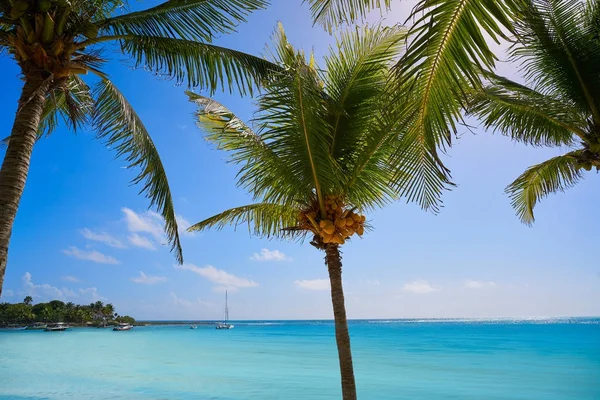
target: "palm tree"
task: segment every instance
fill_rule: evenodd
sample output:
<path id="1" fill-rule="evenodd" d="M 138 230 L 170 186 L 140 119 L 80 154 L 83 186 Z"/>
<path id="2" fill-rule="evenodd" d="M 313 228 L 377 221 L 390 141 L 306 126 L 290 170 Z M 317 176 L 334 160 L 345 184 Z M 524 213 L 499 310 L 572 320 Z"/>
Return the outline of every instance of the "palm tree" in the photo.
<path id="1" fill-rule="evenodd" d="M 30 296 L 26 296 L 23 301 L 24 304 L 27 305 L 31 305 L 33 301 L 33 298 Z"/>
<path id="2" fill-rule="evenodd" d="M 410 146 L 415 152 L 415 160 L 410 160 L 416 167 L 411 172 L 421 183 L 406 193 L 410 200 L 420 199 L 421 207 L 428 208 L 437 206 L 432 202 L 437 197 L 444 181 L 450 178 L 450 171 L 446 169 L 438 154 L 439 150 L 444 151 L 452 144 L 452 135 L 457 133 L 457 125 L 461 120 L 469 89 L 480 88 L 482 84 L 482 75 L 494 69 L 497 58 L 487 42 L 491 39 L 496 42 L 507 40 L 514 31 L 514 22 L 518 21 L 524 0 L 419 0 L 406 22 L 411 21 L 412 25 L 408 33 L 406 53 L 397 61 L 396 68 L 404 78 L 398 81 L 399 87 L 390 94 L 390 101 L 401 101 L 408 91 L 411 95 L 410 103 L 405 107 L 407 123 L 410 127 L 403 143 L 399 144 L 396 163 L 408 159 L 402 155 Z M 314 20 L 330 31 L 337 25 L 354 21 L 365 17 L 370 10 L 378 8 L 384 9 L 391 7 L 391 0 L 308 0 Z M 415 143 L 427 144 L 417 152 Z M 429 168 L 430 158 L 436 163 L 435 169 Z"/>
<path id="3" fill-rule="evenodd" d="M 600 169 L 600 3 L 592 0 L 586 3 L 576 0 L 527 0 L 527 7 L 524 11 L 522 20 L 516 26 L 517 35 L 509 57 L 514 61 L 521 62 L 527 84 L 523 85 L 496 75 L 489 75 L 490 84 L 474 95 L 471 111 L 483 119 L 486 127 L 492 127 L 516 140 L 535 146 L 571 146 L 571 151 L 530 167 L 506 188 L 518 216 L 523 222 L 530 224 L 534 222 L 533 209 L 538 201 L 551 193 L 566 190 L 583 177 L 583 170 Z"/>
<path id="4" fill-rule="evenodd" d="M 114 307 L 111 303 L 107 303 L 102 309 L 102 312 L 105 318 L 109 319 L 109 320 L 113 318 L 114 312 Z"/>
<path id="5" fill-rule="evenodd" d="M 391 162 L 407 131 L 403 116 L 406 102 L 389 102 L 388 84 L 396 75 L 390 72 L 391 65 L 402 49 L 403 31 L 397 27 L 365 29 L 341 35 L 336 48 L 325 58 L 326 72 L 320 72 L 312 55 L 307 63 L 303 52 L 297 52 L 288 42 L 281 27 L 274 46 L 275 62 L 284 68 L 265 85 L 265 91 L 258 100 L 259 112 L 255 120 L 258 130 L 254 130 L 222 105 L 210 99 L 189 93 L 190 99 L 197 104 L 199 123 L 206 129 L 207 138 L 221 149 L 233 152 L 232 161 L 241 164 L 238 183 L 254 196 L 256 203 L 227 210 L 189 227 L 191 231 L 247 223 L 254 234 L 259 236 L 298 239 L 311 235 L 311 245 L 325 252 L 325 261 L 329 274 L 343 395 L 343 399 L 356 399 L 356 389 L 342 283 L 342 268 L 340 247 L 355 234 L 362 235 L 366 227 L 364 212 L 380 207 L 397 199 L 417 182 L 410 173 L 417 161 L 396 164 Z M 415 161 L 414 152 L 407 151 L 404 156 Z M 430 168 L 435 169 L 436 165 L 430 161 Z"/>
<path id="6" fill-rule="evenodd" d="M 172 198 L 166 174 L 156 149 L 144 125 L 130 104 L 103 70 L 106 60 L 102 56 L 111 43 L 117 44 L 122 52 L 132 58 L 136 66 L 189 85 L 214 90 L 220 87 L 245 93 L 252 91 L 252 86 L 268 72 L 270 64 L 260 58 L 209 44 L 214 35 L 230 32 L 249 12 L 264 7 L 266 0 L 170 0 L 146 10 L 126 13 L 127 0 L 0 0 L 0 55 L 11 57 L 18 65 L 24 82 L 11 134 L 5 141 L 7 147 L 0 173 L 0 295 L 2 290 L 13 223 L 25 185 L 34 144 L 40 138 L 53 132 L 62 116 L 74 129 L 89 126 L 97 132 L 97 136 L 111 146 L 133 166 L 142 169 L 133 182 L 143 184 L 143 191 L 164 218 L 167 237 L 179 263 L 183 261 Z M 93 83 L 83 78 L 91 74 Z"/>

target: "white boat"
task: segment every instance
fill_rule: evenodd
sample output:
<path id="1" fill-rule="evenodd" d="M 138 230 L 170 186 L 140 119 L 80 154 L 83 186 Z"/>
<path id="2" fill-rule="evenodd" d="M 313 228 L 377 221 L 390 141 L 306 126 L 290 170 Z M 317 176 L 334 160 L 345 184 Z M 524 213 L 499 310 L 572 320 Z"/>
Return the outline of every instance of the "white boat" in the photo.
<path id="1" fill-rule="evenodd" d="M 229 317 L 228 306 L 227 295 L 227 291 L 226 289 L 225 303 L 224 318 L 223 322 L 218 322 L 216 325 L 216 329 L 230 329 L 234 328 L 234 325 L 228 323 Z"/>
<path id="2" fill-rule="evenodd" d="M 4 329 L 14 331 L 26 330 L 27 328 L 27 326 L 10 326 Z"/>
<path id="3" fill-rule="evenodd" d="M 120 323 L 112 329 L 114 330 L 112 331 L 127 331 L 132 329 L 133 327 L 133 325 L 126 323 Z"/>
<path id="4" fill-rule="evenodd" d="M 197 326 L 192 324 L 192 325 L 189 326 L 190 329 L 197 329 Z"/>
<path id="5" fill-rule="evenodd" d="M 69 326 L 61 322 L 57 323 L 51 324 L 48 324 L 44 330 L 47 331 L 64 331 L 70 328 L 69 327 Z"/>

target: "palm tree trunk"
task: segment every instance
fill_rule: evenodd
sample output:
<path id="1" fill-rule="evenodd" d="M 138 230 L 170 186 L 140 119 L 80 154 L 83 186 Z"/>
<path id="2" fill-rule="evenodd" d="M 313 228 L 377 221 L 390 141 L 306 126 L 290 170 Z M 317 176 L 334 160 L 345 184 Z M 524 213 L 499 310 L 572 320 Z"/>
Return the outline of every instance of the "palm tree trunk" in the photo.
<path id="1" fill-rule="evenodd" d="M 41 76 L 26 76 L 16 115 L 10 137 L 7 150 L 0 171 L 0 295 L 1 295 L 7 263 L 8 249 L 14 221 L 25 185 L 29 169 L 31 155 L 36 139 L 39 125 L 44 106 L 47 89 L 47 84 Z"/>
<path id="2" fill-rule="evenodd" d="M 331 288 L 331 293 L 335 323 L 336 339 L 340 368 L 343 400 L 356 400 L 357 397 L 352 358 L 350 340 L 346 315 L 342 282 L 342 267 L 340 251 L 337 244 L 327 244 L 325 248 L 326 256 L 325 260 L 329 273 Z"/>

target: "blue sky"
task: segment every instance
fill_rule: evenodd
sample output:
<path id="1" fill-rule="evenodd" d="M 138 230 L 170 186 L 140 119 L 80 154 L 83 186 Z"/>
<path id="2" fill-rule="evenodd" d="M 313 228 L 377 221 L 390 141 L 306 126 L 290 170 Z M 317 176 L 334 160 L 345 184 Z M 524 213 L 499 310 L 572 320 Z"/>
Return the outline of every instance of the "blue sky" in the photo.
<path id="1" fill-rule="evenodd" d="M 224 287 L 229 287 L 231 315 L 233 319 L 299 319 L 332 318 L 324 256 L 309 245 L 251 238 L 244 227 L 182 236 L 186 264 L 178 267 L 165 245 L 158 216 L 147 210 L 148 203 L 129 182 L 135 175 L 88 131 L 74 134 L 63 127 L 35 146 L 30 174 L 13 231 L 3 301 L 17 301 L 30 294 L 36 302 L 57 298 L 84 304 L 98 299 L 114 303 L 119 313 L 128 313 L 139 319 L 213 319 L 221 317 Z M 438 215 L 427 214 L 414 205 L 400 202 L 367 216 L 376 230 L 344 246 L 344 280 L 349 318 L 537 316 L 600 315 L 600 267 L 597 254 L 600 178 L 591 172 L 579 185 L 565 193 L 553 195 L 538 205 L 536 226 L 528 228 L 517 220 L 502 189 L 527 167 L 566 150 L 528 148 L 499 135 L 482 132 L 474 121 L 472 132 L 464 127 L 446 159 L 458 188 L 445 194 L 443 211 Z M 249 197 L 235 186 L 235 166 L 224 163 L 226 155 L 210 148 L 195 125 L 183 88 L 133 68 L 118 51 L 108 51 L 110 75 L 142 117 L 162 156 L 182 225 L 192 223 L 230 207 L 249 203 Z M 255 13 L 235 34 L 218 39 L 219 44 L 261 55 L 278 21 L 282 21 L 289 37 L 296 46 L 323 55 L 333 40 L 320 28 L 312 27 L 308 7 L 299 1 L 277 1 L 268 10 Z M 0 130 L 9 133 L 21 85 L 15 64 L 2 56 L 0 68 L 4 77 Z M 253 113 L 252 100 L 219 93 L 216 97 L 245 119 Z M 403 21 L 412 2 L 397 3 L 385 22 Z M 501 72 L 516 77 L 516 66 L 501 64 Z"/>

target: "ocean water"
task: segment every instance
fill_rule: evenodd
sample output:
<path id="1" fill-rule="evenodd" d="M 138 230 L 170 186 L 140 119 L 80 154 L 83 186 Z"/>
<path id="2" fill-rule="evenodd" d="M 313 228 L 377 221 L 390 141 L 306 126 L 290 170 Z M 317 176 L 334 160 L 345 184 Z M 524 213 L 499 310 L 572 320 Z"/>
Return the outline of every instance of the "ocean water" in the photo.
<path id="1" fill-rule="evenodd" d="M 341 399 L 333 323 L 328 321 L 257 322 L 237 322 L 234 329 L 225 331 L 203 326 L 193 331 L 186 326 L 135 327 L 132 331 L 117 332 L 107 329 L 81 328 L 63 332 L 20 331 L 0 332 L 0 399 L 29 400 L 54 399 L 202 399 L 221 400 L 254 399 Z M 352 321 L 350 325 L 359 400 L 389 399 L 424 400 L 444 399 L 477 400 L 600 400 L 600 319 L 581 319 L 517 320 L 420 320 Z"/>

